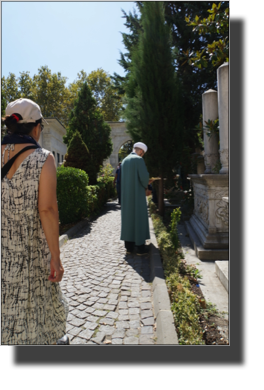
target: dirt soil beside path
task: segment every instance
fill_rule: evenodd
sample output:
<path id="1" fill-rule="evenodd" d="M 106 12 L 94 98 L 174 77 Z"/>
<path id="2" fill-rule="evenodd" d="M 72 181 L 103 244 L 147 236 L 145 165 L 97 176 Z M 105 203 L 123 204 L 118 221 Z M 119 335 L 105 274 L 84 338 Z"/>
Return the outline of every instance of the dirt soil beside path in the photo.
<path id="1" fill-rule="evenodd" d="M 208 345 L 229 345 L 228 336 L 228 322 L 227 320 L 211 313 L 205 315 L 201 314 L 199 320 L 203 330 L 204 334 L 203 338 L 207 346 Z M 190 280 L 191 286 L 191 290 L 198 298 L 202 305 L 203 303 L 204 297 L 200 288 L 196 286 L 195 282 Z M 220 331 L 221 328 L 221 333 Z"/>

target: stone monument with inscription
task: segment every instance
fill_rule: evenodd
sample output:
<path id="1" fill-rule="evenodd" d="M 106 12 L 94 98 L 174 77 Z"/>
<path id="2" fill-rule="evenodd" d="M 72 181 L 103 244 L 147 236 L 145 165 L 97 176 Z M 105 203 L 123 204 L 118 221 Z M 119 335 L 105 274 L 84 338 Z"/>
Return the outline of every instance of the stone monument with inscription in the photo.
<path id="1" fill-rule="evenodd" d="M 188 176 L 191 178 L 194 194 L 194 211 L 192 216 L 186 224 L 187 229 L 194 245 L 197 257 L 204 260 L 227 260 L 229 251 L 229 202 L 225 200 L 229 198 L 229 191 L 228 158 L 229 149 L 228 142 L 229 137 L 228 102 L 228 62 L 217 69 L 218 85 L 218 92 L 210 90 L 203 94 L 203 126 L 207 120 L 213 121 L 219 117 L 219 133 L 220 149 L 218 152 L 218 139 L 216 134 L 209 138 L 208 131 L 204 130 L 204 150 L 205 170 L 203 174 L 194 174 Z M 222 167 L 218 173 L 215 173 L 215 166 L 220 162 Z"/>

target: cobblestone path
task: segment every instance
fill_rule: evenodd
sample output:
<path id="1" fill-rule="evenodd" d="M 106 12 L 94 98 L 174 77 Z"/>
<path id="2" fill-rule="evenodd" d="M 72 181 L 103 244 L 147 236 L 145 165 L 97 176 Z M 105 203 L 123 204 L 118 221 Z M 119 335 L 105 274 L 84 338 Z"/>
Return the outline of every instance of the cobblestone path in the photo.
<path id="1" fill-rule="evenodd" d="M 150 277 L 149 256 L 126 255 L 124 242 L 120 240 L 121 212 L 116 202 L 108 203 L 103 212 L 99 217 L 61 247 L 61 257 L 65 272 L 61 284 L 61 289 L 66 296 L 69 304 L 69 311 L 66 330 L 71 344 L 138 344 L 142 345 L 149 344 L 155 344 L 155 325 Z"/>

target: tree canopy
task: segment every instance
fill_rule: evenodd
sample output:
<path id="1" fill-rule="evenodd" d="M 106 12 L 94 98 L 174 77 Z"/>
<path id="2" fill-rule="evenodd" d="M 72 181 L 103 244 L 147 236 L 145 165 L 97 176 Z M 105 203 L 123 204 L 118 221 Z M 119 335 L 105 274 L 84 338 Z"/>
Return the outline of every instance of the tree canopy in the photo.
<path id="1" fill-rule="evenodd" d="M 2 97 L 1 106 L 22 97 L 31 99 L 39 104 L 44 117 L 56 117 L 65 127 L 68 125 L 69 115 L 74 106 L 74 101 L 78 98 L 78 93 L 85 81 L 87 82 L 92 91 L 92 93 L 96 100 L 96 106 L 103 116 L 105 121 L 118 121 L 120 118 L 120 113 L 122 105 L 120 97 L 113 88 L 113 83 L 109 75 L 101 68 L 88 74 L 83 70 L 79 72 L 75 81 L 67 86 L 67 77 L 62 76 L 61 72 L 56 73 L 52 73 L 50 69 L 46 65 L 39 68 L 37 74 L 31 77 L 29 71 L 20 72 L 19 78 L 13 73 L 9 73 L 8 77 L 2 77 L 2 96 L 6 98 L 4 102 Z"/>
<path id="2" fill-rule="evenodd" d="M 86 81 L 85 81 L 78 93 L 78 97 L 74 102 L 74 107 L 70 114 L 69 123 L 66 134 L 64 137 L 64 142 L 69 146 L 72 139 L 77 131 L 79 132 L 82 139 L 86 145 L 89 151 L 90 161 L 91 162 L 88 173 L 89 177 L 89 181 L 91 185 L 96 184 L 97 180 L 97 175 L 104 160 L 108 158 L 112 151 L 112 142 L 110 137 L 111 129 L 109 125 L 105 121 L 97 106 L 95 98 L 92 96 L 92 92 Z"/>
<path id="3" fill-rule="evenodd" d="M 130 72 L 125 90 L 127 104 L 123 115 L 128 119 L 127 128 L 135 142 L 141 141 L 147 144 L 148 150 L 144 158 L 151 175 L 161 176 L 161 190 L 163 186 L 163 178 L 173 175 L 173 169 L 180 161 L 183 132 L 183 108 L 181 102 L 181 90 L 179 81 L 174 67 L 171 46 L 171 31 L 165 22 L 163 2 L 144 2 L 141 11 L 142 32 L 140 32 L 138 45 L 132 52 L 130 68 Z M 163 214 L 163 191 L 160 191 L 159 202 L 159 212 Z"/>

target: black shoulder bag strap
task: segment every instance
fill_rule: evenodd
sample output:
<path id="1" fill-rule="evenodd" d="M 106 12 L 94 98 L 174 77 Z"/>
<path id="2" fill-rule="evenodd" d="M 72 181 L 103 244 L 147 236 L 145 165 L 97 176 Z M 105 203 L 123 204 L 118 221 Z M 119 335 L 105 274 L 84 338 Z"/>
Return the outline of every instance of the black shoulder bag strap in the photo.
<path id="1" fill-rule="evenodd" d="M 13 164 L 17 157 L 24 152 L 30 149 L 35 149 L 39 148 L 39 146 L 33 145 L 32 146 L 28 146 L 19 151 L 16 155 L 11 158 L 1 169 L 1 182 L 5 176 L 6 176 Z"/>

